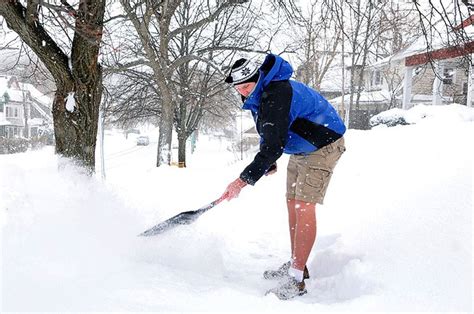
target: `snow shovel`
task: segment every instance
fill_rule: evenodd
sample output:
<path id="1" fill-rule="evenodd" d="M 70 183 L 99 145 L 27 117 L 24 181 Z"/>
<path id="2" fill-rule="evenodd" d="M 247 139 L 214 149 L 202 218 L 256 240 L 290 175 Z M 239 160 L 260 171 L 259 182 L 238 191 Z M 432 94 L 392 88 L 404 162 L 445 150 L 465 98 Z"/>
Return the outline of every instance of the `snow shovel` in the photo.
<path id="1" fill-rule="evenodd" d="M 179 225 L 185 225 L 193 223 L 198 217 L 224 200 L 225 198 L 224 196 L 220 196 L 222 197 L 204 206 L 197 210 L 183 212 L 166 220 L 143 232 L 138 236 L 153 236 L 162 233 Z"/>

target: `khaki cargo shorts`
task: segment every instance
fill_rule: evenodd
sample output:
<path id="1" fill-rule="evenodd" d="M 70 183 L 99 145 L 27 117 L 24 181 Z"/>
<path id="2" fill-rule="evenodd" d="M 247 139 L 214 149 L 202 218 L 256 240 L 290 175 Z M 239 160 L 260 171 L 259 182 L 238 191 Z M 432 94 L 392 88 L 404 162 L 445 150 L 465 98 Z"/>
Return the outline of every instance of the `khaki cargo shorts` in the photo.
<path id="1" fill-rule="evenodd" d="M 322 204 L 334 169 L 339 159 L 346 149 L 344 143 L 343 137 L 332 143 L 323 147 L 312 153 L 303 155 L 291 155 L 289 161 L 287 171 L 287 190 L 286 197 L 289 199 L 294 199 L 311 203 L 317 203 Z"/>

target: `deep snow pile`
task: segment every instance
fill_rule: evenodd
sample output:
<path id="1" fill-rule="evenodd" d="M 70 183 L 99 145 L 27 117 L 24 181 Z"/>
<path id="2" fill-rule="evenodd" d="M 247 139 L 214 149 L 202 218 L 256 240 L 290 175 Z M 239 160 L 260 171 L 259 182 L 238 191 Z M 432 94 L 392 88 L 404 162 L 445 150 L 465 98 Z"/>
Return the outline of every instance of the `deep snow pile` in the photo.
<path id="1" fill-rule="evenodd" d="M 193 210 L 217 198 L 250 160 L 234 162 L 234 155 L 226 151 L 227 143 L 202 137 L 187 169 L 154 168 L 156 144 L 136 149 L 134 142 L 115 135 L 108 135 L 106 141 L 107 182 L 103 183 L 99 178 L 87 178 L 65 162 L 58 162 L 51 149 L 0 157 L 0 208 L 5 222 L 2 231 L 2 311 L 209 311 L 224 312 L 241 311 L 284 312 L 351 311 L 472 311 L 472 146 L 473 122 L 457 114 L 447 120 L 441 117 L 451 114 L 452 106 L 431 108 L 442 113 L 415 125 L 360 131 L 349 130 L 346 137 L 348 150 L 337 167 L 324 206 L 318 206 L 318 240 L 308 264 L 312 277 L 307 283 L 309 294 L 286 303 L 264 293 L 277 283 L 262 280 L 262 272 L 269 267 L 278 266 L 290 257 L 284 194 L 287 156 L 280 158 L 278 174 L 263 178 L 255 186 L 244 189 L 239 198 L 215 207 L 190 226 L 183 226 L 156 237 L 144 238 L 135 236 L 152 225 L 184 210 Z"/>

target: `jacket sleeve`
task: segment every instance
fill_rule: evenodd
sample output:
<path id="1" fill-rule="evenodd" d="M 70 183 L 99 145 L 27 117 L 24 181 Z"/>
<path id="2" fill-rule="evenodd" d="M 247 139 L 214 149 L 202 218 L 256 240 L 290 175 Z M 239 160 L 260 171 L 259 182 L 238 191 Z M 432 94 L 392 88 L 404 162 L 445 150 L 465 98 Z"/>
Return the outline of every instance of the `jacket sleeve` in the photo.
<path id="1" fill-rule="evenodd" d="M 292 89 L 289 81 L 279 81 L 275 82 L 271 82 L 263 91 L 260 102 L 258 117 L 258 128 L 261 138 L 260 149 L 253 160 L 244 170 L 240 175 L 241 179 L 251 185 L 255 184 L 276 161 L 282 154 L 286 143 L 288 134 L 289 114 L 292 96 Z"/>

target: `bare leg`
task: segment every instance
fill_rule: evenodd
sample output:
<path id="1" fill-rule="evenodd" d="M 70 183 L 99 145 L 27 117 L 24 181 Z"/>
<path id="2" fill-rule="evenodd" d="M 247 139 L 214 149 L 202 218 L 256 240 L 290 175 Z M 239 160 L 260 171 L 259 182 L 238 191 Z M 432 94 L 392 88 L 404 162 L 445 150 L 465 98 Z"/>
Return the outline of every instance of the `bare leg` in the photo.
<path id="1" fill-rule="evenodd" d="M 304 270 L 306 264 L 316 239 L 316 232 L 317 228 L 315 208 L 317 204 L 294 200 L 290 200 L 288 204 L 290 220 L 290 236 L 292 237 L 292 253 L 293 261 L 292 266 L 299 270 Z M 292 219 L 290 212 L 290 204 L 294 206 L 294 216 Z M 294 232 L 291 232 L 292 228 L 294 228 Z"/>
<path id="2" fill-rule="evenodd" d="M 295 199 L 287 199 L 288 214 L 289 228 L 290 237 L 291 245 L 291 255 L 293 258 L 294 252 L 294 244 L 296 225 L 296 211 L 295 207 L 296 201 Z"/>

